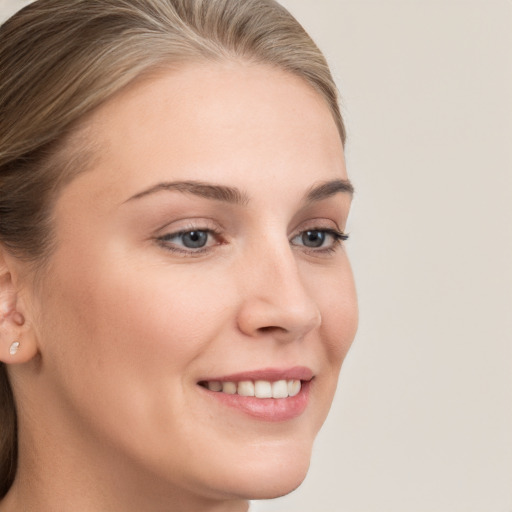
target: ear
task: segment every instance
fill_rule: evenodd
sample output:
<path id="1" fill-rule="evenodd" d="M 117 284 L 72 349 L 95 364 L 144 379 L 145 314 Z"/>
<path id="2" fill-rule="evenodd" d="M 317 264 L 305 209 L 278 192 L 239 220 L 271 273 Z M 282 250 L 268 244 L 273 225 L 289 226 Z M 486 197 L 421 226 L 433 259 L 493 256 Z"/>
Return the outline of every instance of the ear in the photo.
<path id="1" fill-rule="evenodd" d="M 18 292 L 13 274 L 15 265 L 15 258 L 10 257 L 0 245 L 0 361 L 9 364 L 17 364 L 26 362 L 32 359 L 38 352 L 37 345 L 33 331 L 27 323 L 23 313 L 17 310 L 18 300 Z"/>

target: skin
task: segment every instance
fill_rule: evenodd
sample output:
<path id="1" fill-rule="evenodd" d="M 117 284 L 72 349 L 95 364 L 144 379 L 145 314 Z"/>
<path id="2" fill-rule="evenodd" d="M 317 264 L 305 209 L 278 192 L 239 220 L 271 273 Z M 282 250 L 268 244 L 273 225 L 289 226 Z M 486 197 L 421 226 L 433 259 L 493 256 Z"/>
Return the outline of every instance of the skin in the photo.
<path id="1" fill-rule="evenodd" d="M 101 148 L 92 168 L 65 186 L 56 203 L 54 213 L 57 247 L 36 286 L 29 279 L 22 263 L 5 255 L 3 267 L 10 293 L 16 297 L 3 325 L 2 359 L 11 363 L 9 371 L 19 408 L 20 455 L 18 476 L 0 510 L 149 511 L 244 511 L 249 498 L 271 498 L 292 491 L 304 479 L 309 463 L 312 443 L 329 410 L 342 362 L 355 335 L 357 320 L 356 294 L 345 248 L 328 234 L 328 230 L 344 231 L 352 196 L 344 190 L 315 202 L 303 199 L 311 188 L 326 181 L 347 178 L 342 143 L 325 101 L 302 79 L 262 65 L 232 62 L 193 64 L 134 84 L 104 105 L 87 120 L 88 129 Z M 264 368 L 287 368 L 308 366 L 314 374 L 307 408 L 298 418 L 275 422 L 264 421 L 218 403 L 197 386 L 199 380 Z M 206 182 L 238 188 L 245 200 L 238 204 L 168 189 L 134 197 L 160 183 L 179 180 Z M 162 242 L 163 235 L 189 229 L 215 230 L 202 253 L 187 249 L 179 236 Z M 325 230 L 326 242 L 314 250 L 304 245 L 301 233 L 309 229 Z M 18 355 L 8 356 L 8 343 L 15 336 L 22 341 Z"/>

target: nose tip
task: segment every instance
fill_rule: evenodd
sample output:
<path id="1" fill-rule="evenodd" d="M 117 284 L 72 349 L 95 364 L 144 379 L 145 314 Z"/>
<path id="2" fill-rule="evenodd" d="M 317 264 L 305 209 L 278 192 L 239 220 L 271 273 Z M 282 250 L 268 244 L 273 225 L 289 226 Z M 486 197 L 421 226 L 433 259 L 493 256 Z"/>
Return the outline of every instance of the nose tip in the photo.
<path id="1" fill-rule="evenodd" d="M 277 340 L 284 342 L 303 339 L 308 333 L 321 325 L 321 317 L 320 312 L 314 304 L 307 308 L 298 308 L 286 303 L 274 303 L 259 299 L 255 299 L 250 302 L 246 301 L 239 315 L 238 321 L 238 325 L 241 331 L 253 337 L 271 336 Z"/>
<path id="2" fill-rule="evenodd" d="M 271 280 L 268 275 L 251 284 L 251 288 L 247 290 L 243 303 L 239 311 L 238 320 L 239 329 L 246 334 L 255 337 L 271 336 L 277 340 L 285 342 L 302 339 L 307 334 L 320 326 L 322 321 L 320 309 L 305 287 L 294 260 L 293 264 L 286 267 L 282 264 L 277 272 L 275 268 Z"/>

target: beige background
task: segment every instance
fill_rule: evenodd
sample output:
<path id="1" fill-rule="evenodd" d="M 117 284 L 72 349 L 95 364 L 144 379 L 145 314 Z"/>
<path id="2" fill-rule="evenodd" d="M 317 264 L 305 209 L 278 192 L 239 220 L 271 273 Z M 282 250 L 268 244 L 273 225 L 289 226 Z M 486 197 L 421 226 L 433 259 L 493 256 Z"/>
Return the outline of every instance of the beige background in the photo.
<path id="1" fill-rule="evenodd" d="M 350 229 L 352 236 L 349 246 L 360 294 L 361 322 L 357 340 L 345 363 L 333 411 L 316 444 L 311 471 L 303 487 L 288 497 L 257 505 L 257 510 L 272 512 L 512 512 L 512 10 L 510 0 L 282 0 L 308 29 L 328 57 L 340 87 L 349 134 L 347 153 L 349 171 L 357 189 Z M 0 18 L 27 1 L 0 0 Z"/>

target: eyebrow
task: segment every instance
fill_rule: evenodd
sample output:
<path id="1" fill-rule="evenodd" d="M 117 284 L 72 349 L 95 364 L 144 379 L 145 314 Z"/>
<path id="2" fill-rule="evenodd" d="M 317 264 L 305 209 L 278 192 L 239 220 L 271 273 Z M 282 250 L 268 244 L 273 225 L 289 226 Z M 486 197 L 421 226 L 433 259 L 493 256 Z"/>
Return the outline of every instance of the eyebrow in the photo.
<path id="1" fill-rule="evenodd" d="M 204 198 L 224 202 L 237 205 L 247 205 L 249 201 L 249 196 L 244 192 L 234 187 L 214 184 L 198 181 L 177 181 L 175 182 L 163 182 L 142 191 L 130 197 L 126 202 L 138 199 L 162 191 L 175 191 L 192 194 Z M 305 196 L 306 202 L 315 202 L 323 200 L 333 196 L 339 193 L 346 193 L 350 195 L 354 194 L 354 188 L 350 181 L 346 179 L 336 179 L 315 185 L 309 189 Z"/>
<path id="2" fill-rule="evenodd" d="M 315 202 L 323 200 L 333 196 L 339 193 L 345 193 L 351 196 L 354 194 L 354 188 L 351 182 L 347 179 L 334 179 L 336 180 L 327 181 L 312 187 L 306 195 L 306 202 Z"/>
<path id="3" fill-rule="evenodd" d="M 213 184 L 197 181 L 178 181 L 176 182 L 162 182 L 131 197 L 126 201 L 138 199 L 163 190 L 172 191 L 177 191 L 183 193 L 187 193 L 208 199 L 220 201 L 238 205 L 244 205 L 248 203 L 249 199 L 247 195 L 236 188 L 222 185 Z"/>

